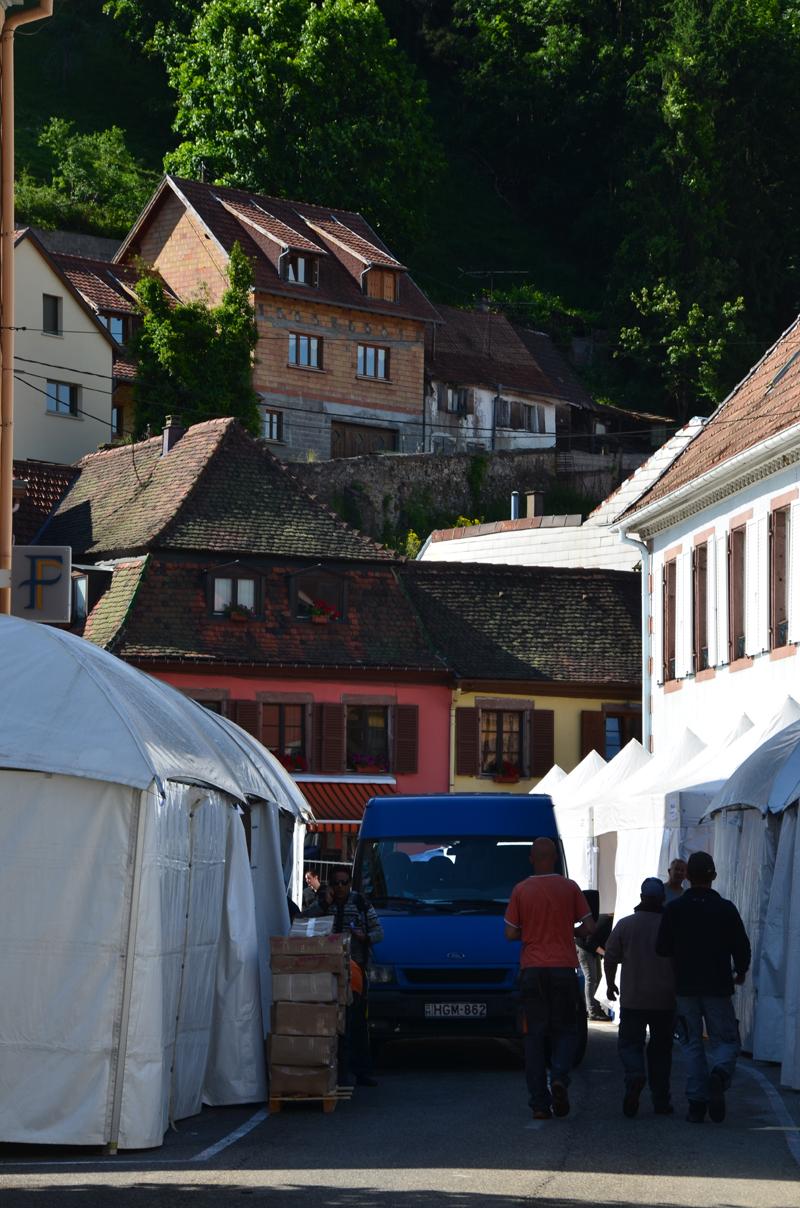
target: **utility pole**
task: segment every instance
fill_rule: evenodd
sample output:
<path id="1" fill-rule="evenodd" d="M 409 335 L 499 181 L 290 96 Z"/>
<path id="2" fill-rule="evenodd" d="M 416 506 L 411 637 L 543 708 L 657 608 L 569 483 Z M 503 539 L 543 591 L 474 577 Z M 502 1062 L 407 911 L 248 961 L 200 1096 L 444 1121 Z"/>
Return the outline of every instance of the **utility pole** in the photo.
<path id="1" fill-rule="evenodd" d="M 13 535 L 13 443 L 14 291 L 14 184 L 15 176 L 14 153 L 14 33 L 19 26 L 51 16 L 53 12 L 53 0 L 38 0 L 36 6 L 13 13 L 7 11 L 18 6 L 25 0 L 0 0 L 0 614 L 11 614 L 11 578 Z"/>

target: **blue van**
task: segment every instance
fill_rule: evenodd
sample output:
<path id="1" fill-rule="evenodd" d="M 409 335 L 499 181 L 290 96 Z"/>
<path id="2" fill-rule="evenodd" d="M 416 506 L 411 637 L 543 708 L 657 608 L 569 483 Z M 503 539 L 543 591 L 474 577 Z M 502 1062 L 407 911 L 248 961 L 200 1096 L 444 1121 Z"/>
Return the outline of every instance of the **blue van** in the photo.
<path id="1" fill-rule="evenodd" d="M 376 1042 L 402 1037 L 452 1034 L 514 1037 L 520 1034 L 518 987 L 520 945 L 504 939 L 504 914 L 513 886 L 531 874 L 529 859 L 531 842 L 540 835 L 554 839 L 560 854 L 559 871 L 565 871 L 552 802 L 549 796 L 495 793 L 381 797 L 367 801 L 354 860 L 354 885 L 373 903 L 383 925 L 384 939 L 374 947 L 369 977 L 369 1013 L 371 1034 Z M 579 1054 L 585 1046 L 586 1019 L 581 995 Z"/>

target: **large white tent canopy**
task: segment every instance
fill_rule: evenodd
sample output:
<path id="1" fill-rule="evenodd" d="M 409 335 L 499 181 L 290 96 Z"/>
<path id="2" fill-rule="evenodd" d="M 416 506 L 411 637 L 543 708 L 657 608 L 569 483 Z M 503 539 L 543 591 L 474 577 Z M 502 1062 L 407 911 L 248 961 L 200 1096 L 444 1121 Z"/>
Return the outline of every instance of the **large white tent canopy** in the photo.
<path id="1" fill-rule="evenodd" d="M 306 816 L 307 808 L 289 775 L 250 736 L 172 689 L 72 634 L 0 616 L 0 664 L 5 672 L 0 710 L 0 1142 L 100 1145 L 135 1148 L 159 1145 L 169 1122 L 198 1112 L 203 1103 L 234 1104 L 264 1099 L 264 1018 L 269 1004 L 259 959 L 258 931 L 279 934 L 289 929 L 280 820 Z M 261 822 L 257 860 L 251 863 L 239 814 L 246 805 Z"/>

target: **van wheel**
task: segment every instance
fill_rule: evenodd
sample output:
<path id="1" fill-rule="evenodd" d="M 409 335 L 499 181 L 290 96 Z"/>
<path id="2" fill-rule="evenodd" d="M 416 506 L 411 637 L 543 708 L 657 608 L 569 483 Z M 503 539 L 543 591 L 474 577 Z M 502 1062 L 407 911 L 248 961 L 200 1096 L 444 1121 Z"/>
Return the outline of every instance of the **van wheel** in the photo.
<path id="1" fill-rule="evenodd" d="M 581 1003 L 578 1010 L 577 1029 L 578 1037 L 573 1065 L 573 1068 L 577 1068 L 583 1060 L 585 1055 L 588 1041 L 588 1017 Z"/>

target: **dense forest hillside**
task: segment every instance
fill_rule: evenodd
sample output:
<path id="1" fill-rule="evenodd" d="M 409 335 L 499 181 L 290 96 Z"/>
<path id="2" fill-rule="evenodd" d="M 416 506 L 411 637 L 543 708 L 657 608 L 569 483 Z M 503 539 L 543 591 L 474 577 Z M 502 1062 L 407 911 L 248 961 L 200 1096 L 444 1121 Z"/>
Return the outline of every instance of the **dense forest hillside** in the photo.
<path id="1" fill-rule="evenodd" d="M 124 232 L 163 169 L 361 210 L 375 224 L 434 300 L 467 304 L 478 295 L 568 344 L 573 336 L 588 337 L 594 353 L 587 383 L 603 398 L 678 418 L 709 409 L 800 311 L 800 267 L 797 248 L 800 166 L 793 139 L 800 107 L 800 0 L 168 0 L 56 0 L 56 17 L 17 35 L 18 213 L 23 221 L 111 233 Z"/>

